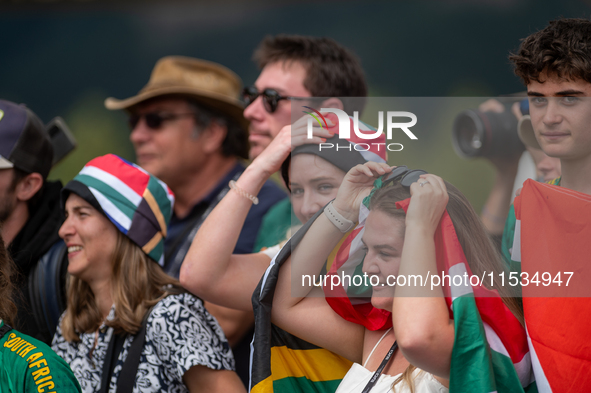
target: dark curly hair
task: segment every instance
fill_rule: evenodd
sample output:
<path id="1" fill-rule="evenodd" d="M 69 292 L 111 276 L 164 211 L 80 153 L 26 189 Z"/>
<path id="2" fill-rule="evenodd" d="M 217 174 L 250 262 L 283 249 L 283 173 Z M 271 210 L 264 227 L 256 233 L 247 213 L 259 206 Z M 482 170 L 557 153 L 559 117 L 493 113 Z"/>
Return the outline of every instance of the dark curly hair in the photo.
<path id="1" fill-rule="evenodd" d="M 540 77 L 541 72 L 548 76 L 571 80 L 581 79 L 591 84 L 591 21 L 584 19 L 578 19 L 574 18 L 553 20 L 545 29 L 532 34 L 523 40 L 517 53 L 509 57 L 515 67 L 515 74 L 522 79 L 527 86 L 531 81 L 544 82 Z"/>
<path id="2" fill-rule="evenodd" d="M 0 235 L 0 318 L 7 324 L 12 325 L 13 319 L 17 312 L 17 308 L 13 300 L 13 289 L 12 278 L 15 271 L 14 265 L 7 251 L 2 237 Z"/>

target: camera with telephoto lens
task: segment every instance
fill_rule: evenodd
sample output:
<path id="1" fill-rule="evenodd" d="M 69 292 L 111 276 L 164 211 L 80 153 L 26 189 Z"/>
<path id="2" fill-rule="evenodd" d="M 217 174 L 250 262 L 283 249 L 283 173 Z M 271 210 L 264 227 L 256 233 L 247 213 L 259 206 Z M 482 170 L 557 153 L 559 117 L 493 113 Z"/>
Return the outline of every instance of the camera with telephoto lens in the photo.
<path id="1" fill-rule="evenodd" d="M 68 155 L 77 146 L 76 141 L 65 122 L 61 117 L 54 117 L 46 126 L 46 131 L 50 137 L 54 153 L 53 158 L 52 167 Z"/>
<path id="2" fill-rule="evenodd" d="M 454 149 L 459 156 L 466 158 L 485 157 L 483 158 L 513 157 L 522 153 L 525 149 L 525 147 L 519 138 L 517 131 L 517 120 L 515 116 L 511 111 L 510 104 L 505 106 L 505 110 L 501 113 L 491 112 L 484 112 L 474 109 L 468 109 L 463 111 L 457 115 L 454 121 L 452 138 Z M 511 103 L 515 102 L 514 98 Z"/>

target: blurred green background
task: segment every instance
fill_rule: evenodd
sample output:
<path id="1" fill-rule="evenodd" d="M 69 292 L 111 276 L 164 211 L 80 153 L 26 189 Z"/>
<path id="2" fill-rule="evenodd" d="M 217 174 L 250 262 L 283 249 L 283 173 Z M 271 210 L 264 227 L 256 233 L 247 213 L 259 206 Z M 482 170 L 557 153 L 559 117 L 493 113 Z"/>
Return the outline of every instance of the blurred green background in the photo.
<path id="1" fill-rule="evenodd" d="M 426 97 L 494 96 L 522 91 L 524 87 L 513 74 L 507 55 L 517 49 L 521 38 L 546 26 L 548 21 L 562 16 L 588 18 L 591 11 L 591 1 L 511 0 L 369 1 L 186 1 L 0 0 L 0 34 L 2 45 L 0 67 L 0 98 L 25 103 L 46 122 L 57 115 L 64 117 L 80 146 L 53 169 L 50 178 L 69 181 L 90 158 L 112 152 L 134 161 L 125 114 L 106 110 L 103 105 L 105 97 L 125 98 L 134 95 L 144 86 L 157 59 L 167 55 L 186 55 L 218 62 L 232 69 L 250 86 L 259 72 L 251 59 L 253 50 L 265 35 L 283 33 L 331 37 L 352 50 L 359 56 L 366 73 L 372 97 L 399 96 Z M 492 183 L 493 170 L 483 158 L 469 161 L 458 158 L 451 148 L 451 129 L 443 128 L 425 130 L 418 143 L 427 141 L 410 160 L 412 164 L 443 175 L 467 194 L 477 210 L 481 208 Z"/>

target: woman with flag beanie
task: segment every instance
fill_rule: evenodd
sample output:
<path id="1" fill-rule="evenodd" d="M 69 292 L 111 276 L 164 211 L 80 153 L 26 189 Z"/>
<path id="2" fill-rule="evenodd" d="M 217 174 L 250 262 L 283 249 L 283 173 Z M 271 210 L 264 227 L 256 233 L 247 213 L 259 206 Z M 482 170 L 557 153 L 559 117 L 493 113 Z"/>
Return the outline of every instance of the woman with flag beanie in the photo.
<path id="1" fill-rule="evenodd" d="M 455 187 L 432 174 L 403 167 L 393 169 L 384 164 L 369 163 L 353 168 L 346 176 L 335 200 L 299 231 L 284 248 L 291 247 L 291 253 L 281 252 L 275 264 L 283 264 L 273 296 L 273 323 L 305 340 L 341 355 L 354 363 L 335 392 L 339 393 L 432 392 L 502 392 L 535 390 L 521 313 L 511 294 L 496 278 L 503 268 L 500 258 L 469 202 Z M 359 273 L 360 268 L 372 286 L 371 305 L 364 301 L 354 281 L 336 285 L 334 278 Z M 445 275 L 453 278 L 491 273 L 496 279 L 475 285 L 473 281 L 458 286 L 456 279 L 443 284 L 430 277 Z M 317 277 L 327 259 L 331 267 L 323 289 L 304 277 Z M 427 280 L 427 285 L 402 283 L 401 277 Z"/>
<path id="2" fill-rule="evenodd" d="M 61 319 L 51 347 L 70 365 L 84 392 L 158 392 L 163 391 L 194 392 L 243 391 L 242 384 L 235 373 L 232 353 L 218 323 L 205 309 L 201 300 L 183 291 L 178 282 L 162 272 L 163 244 L 175 197 L 165 184 L 136 165 L 113 154 L 92 159 L 62 191 L 62 201 L 66 219 L 59 232 L 68 247 L 69 272 L 68 305 Z"/>

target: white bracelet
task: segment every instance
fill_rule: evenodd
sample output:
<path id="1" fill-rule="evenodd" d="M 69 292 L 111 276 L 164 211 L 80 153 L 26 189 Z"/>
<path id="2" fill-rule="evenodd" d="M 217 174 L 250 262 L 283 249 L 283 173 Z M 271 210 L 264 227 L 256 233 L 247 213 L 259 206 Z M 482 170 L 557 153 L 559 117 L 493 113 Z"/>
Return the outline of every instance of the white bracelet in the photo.
<path id="1" fill-rule="evenodd" d="M 355 227 L 356 223 L 343 217 L 333 206 L 333 200 L 324 208 L 324 213 L 325 215 L 333 225 L 343 233 L 346 233 Z"/>
<path id="2" fill-rule="evenodd" d="M 243 197 L 250 200 L 255 206 L 259 203 L 259 199 L 255 196 L 249 193 L 237 186 L 236 181 L 230 179 L 229 183 L 229 187 Z"/>

